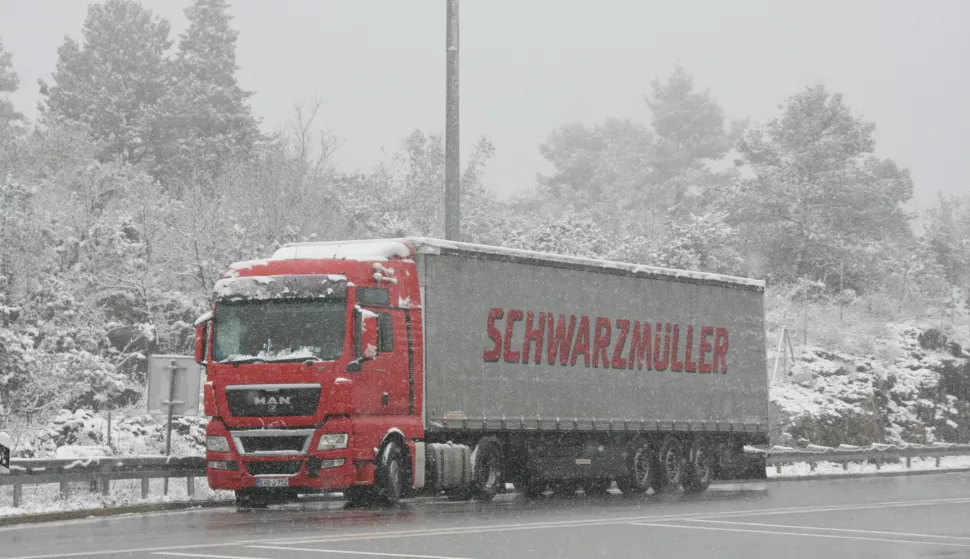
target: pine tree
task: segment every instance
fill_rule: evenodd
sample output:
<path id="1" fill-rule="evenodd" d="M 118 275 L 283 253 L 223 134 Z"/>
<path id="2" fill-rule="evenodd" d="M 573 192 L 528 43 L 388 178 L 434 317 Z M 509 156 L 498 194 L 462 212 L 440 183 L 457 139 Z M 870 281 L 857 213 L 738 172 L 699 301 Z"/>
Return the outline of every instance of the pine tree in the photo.
<path id="1" fill-rule="evenodd" d="M 720 159 L 726 154 L 734 137 L 726 131 L 723 110 L 707 91 L 696 92 L 693 77 L 679 64 L 664 83 L 656 79 L 651 83 L 652 93 L 646 97 L 646 102 L 652 113 L 652 126 L 656 135 L 654 164 L 660 180 L 665 180 L 691 170 L 699 170 L 705 161 Z"/>
<path id="2" fill-rule="evenodd" d="M 769 277 L 782 281 L 806 278 L 861 292 L 870 291 L 883 275 L 887 250 L 910 239 L 909 218 L 901 206 L 912 197 L 913 185 L 908 170 L 898 168 L 891 160 L 879 160 L 872 156 L 874 124 L 854 116 L 839 94 L 831 94 L 820 85 L 811 87 L 788 99 L 781 116 L 746 134 L 739 144 L 739 150 L 756 177 L 742 181 L 736 196 L 732 198 L 734 223 L 747 230 L 746 236 L 765 260 Z"/>
<path id="3" fill-rule="evenodd" d="M 40 92 L 46 99 L 40 108 L 45 122 L 64 120 L 81 122 L 88 126 L 93 137 L 105 143 L 98 158 L 104 161 L 120 157 L 125 163 L 140 164 L 151 151 L 151 146 L 158 134 L 150 112 L 161 97 L 165 86 L 165 54 L 171 44 L 168 38 L 170 28 L 168 23 L 133 0 L 108 0 L 103 4 L 91 4 L 83 28 L 83 46 L 68 36 L 58 51 L 58 57 L 52 85 L 40 80 Z"/>
<path id="4" fill-rule="evenodd" d="M 17 75 L 13 70 L 12 57 L 11 53 L 5 51 L 3 47 L 2 38 L 0 38 L 0 94 L 11 93 L 16 92 L 19 86 L 19 79 Z M 0 97 L 0 135 L 11 124 L 17 121 L 23 120 L 24 116 L 15 110 L 11 101 L 7 99 Z"/>
<path id="5" fill-rule="evenodd" d="M 599 207 L 614 214 L 618 208 L 630 207 L 632 199 L 652 182 L 654 151 L 654 135 L 647 126 L 629 119 L 608 118 L 604 122 L 590 126 L 576 123 L 563 126 L 551 134 L 544 144 L 539 146 L 540 153 L 556 169 L 551 175 L 538 177 L 540 193 L 565 207 L 578 211 Z"/>
<path id="6" fill-rule="evenodd" d="M 231 27 L 231 17 L 226 0 L 196 0 L 184 10 L 190 24 L 181 37 L 170 77 L 170 89 L 156 115 L 164 123 L 165 135 L 153 174 L 161 181 L 186 183 L 193 180 L 211 180 L 234 161 L 248 156 L 260 138 L 257 121 L 246 101 L 252 94 L 241 89 L 235 76 L 238 66 L 236 62 L 236 41 L 239 33 Z"/>

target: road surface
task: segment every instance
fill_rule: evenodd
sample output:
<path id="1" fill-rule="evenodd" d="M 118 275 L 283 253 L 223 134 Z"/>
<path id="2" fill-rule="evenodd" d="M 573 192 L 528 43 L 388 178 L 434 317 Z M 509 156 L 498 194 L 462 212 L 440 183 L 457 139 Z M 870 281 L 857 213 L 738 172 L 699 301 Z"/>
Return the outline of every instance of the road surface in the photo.
<path id="1" fill-rule="evenodd" d="M 531 502 L 518 495 L 503 495 L 489 504 L 422 500 L 388 510 L 346 510 L 340 502 L 311 502 L 261 510 L 206 509 L 81 520 L 58 523 L 0 528 L 0 558 L 38 558 L 42 557 L 266 559 L 316 558 L 327 559 L 401 558 L 422 559 L 516 559 L 526 557 L 553 557 L 565 559 L 671 557 L 678 558 L 771 558 L 796 559 L 950 557 L 970 557 L 970 473 L 949 474 L 826 481 L 768 482 L 763 490 L 718 490 L 693 498 L 681 494 L 633 498 L 616 494 L 600 497 L 547 498 Z"/>

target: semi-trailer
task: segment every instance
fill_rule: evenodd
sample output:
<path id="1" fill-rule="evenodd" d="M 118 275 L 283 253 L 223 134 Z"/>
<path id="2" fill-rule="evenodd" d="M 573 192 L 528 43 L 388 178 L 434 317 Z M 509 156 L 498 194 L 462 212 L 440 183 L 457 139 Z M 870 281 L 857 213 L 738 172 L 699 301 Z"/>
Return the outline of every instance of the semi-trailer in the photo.
<path id="1" fill-rule="evenodd" d="M 196 360 L 205 365 L 204 408 L 210 419 L 206 434 L 209 486 L 236 491 L 238 504 L 249 507 L 314 491 L 343 491 L 353 502 L 394 501 L 419 493 L 446 493 L 453 498 L 491 499 L 510 483 L 530 498 L 546 491 L 604 493 L 614 481 L 623 494 L 673 490 L 704 491 L 713 479 L 764 478 L 764 464 L 745 456 L 744 445 L 767 444 L 768 402 L 762 281 L 735 277 L 423 238 L 287 244 L 266 259 L 234 263 L 214 287 L 212 312 L 197 320 Z"/>

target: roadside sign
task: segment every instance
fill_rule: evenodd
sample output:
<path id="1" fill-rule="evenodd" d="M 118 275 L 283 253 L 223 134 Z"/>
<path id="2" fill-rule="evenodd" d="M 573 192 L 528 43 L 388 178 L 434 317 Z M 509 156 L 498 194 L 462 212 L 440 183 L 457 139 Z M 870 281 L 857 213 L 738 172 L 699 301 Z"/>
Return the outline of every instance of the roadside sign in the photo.
<path id="1" fill-rule="evenodd" d="M 10 460 L 12 447 L 13 445 L 11 437 L 6 433 L 0 433 L 0 474 L 5 474 L 9 473 Z"/>
<path id="2" fill-rule="evenodd" d="M 169 416 L 169 401 L 172 402 L 172 416 L 199 416 L 199 398 L 201 387 L 201 367 L 192 356 L 166 355 L 152 355 L 149 362 L 147 405 L 149 415 Z M 175 367 L 173 379 L 173 363 Z"/>

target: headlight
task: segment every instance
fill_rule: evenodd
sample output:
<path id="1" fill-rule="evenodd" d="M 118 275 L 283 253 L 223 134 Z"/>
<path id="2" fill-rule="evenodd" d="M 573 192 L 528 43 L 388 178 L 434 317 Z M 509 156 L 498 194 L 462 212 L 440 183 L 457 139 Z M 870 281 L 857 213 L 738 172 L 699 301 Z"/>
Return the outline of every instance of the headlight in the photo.
<path id="1" fill-rule="evenodd" d="M 348 444 L 348 434 L 342 433 L 340 434 L 323 434 L 320 439 L 317 448 L 318 451 L 342 449 L 346 448 Z"/>
<path id="2" fill-rule="evenodd" d="M 239 471 L 239 467 L 237 462 L 233 461 L 209 461 L 207 466 L 211 469 L 218 470 L 235 471 Z"/>
<path id="3" fill-rule="evenodd" d="M 229 452 L 230 448 L 229 443 L 227 438 L 223 436 L 206 436 L 206 450 L 214 452 Z"/>

